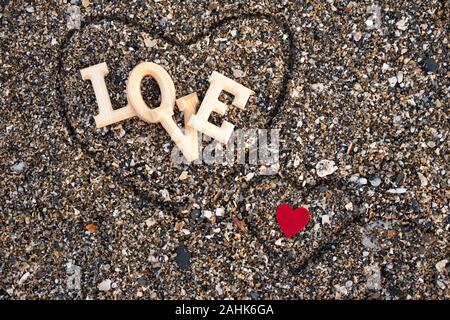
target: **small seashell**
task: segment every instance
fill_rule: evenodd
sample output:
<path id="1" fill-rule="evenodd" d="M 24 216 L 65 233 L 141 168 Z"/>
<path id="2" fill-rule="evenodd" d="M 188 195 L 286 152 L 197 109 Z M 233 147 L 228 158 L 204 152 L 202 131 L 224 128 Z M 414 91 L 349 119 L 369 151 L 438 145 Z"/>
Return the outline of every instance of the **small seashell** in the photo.
<path id="1" fill-rule="evenodd" d="M 331 174 L 337 170 L 337 167 L 335 166 L 335 162 L 331 160 L 320 160 L 316 165 L 316 171 L 318 176 L 320 177 L 324 177 Z"/>
<path id="2" fill-rule="evenodd" d="M 99 291 L 107 292 L 108 291 L 111 289 L 111 285 L 112 281 L 109 279 L 107 279 L 105 280 L 100 283 L 99 283 L 97 287 Z"/>

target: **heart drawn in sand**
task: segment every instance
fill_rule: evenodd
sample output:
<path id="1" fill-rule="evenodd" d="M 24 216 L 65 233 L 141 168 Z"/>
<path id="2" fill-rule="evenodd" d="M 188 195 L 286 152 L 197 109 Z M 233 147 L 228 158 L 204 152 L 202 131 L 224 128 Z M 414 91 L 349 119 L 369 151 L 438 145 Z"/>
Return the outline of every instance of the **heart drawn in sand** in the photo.
<path id="1" fill-rule="evenodd" d="M 299 208 L 293 209 L 290 205 L 286 204 L 280 204 L 277 209 L 276 214 L 277 222 L 287 238 L 290 238 L 305 228 L 310 218 L 310 214 L 306 208 Z"/>

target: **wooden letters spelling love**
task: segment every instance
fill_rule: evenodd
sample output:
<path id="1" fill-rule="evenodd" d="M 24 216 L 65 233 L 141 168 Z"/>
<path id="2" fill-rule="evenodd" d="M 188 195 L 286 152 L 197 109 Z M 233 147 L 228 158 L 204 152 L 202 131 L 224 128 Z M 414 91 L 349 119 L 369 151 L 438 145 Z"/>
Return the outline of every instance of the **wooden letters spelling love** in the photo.
<path id="1" fill-rule="evenodd" d="M 165 69 L 154 63 L 142 62 L 131 71 L 127 85 L 127 106 L 113 110 L 104 78 L 108 73 L 107 63 L 101 63 L 81 70 L 82 80 L 90 80 L 93 86 L 100 114 L 94 117 L 97 129 L 135 116 L 149 123 L 161 123 L 171 138 L 181 150 L 186 159 L 190 162 L 198 158 L 198 147 L 197 130 L 226 145 L 231 136 L 235 126 L 224 120 L 220 128 L 207 120 L 213 111 L 224 115 L 228 106 L 219 100 L 220 92 L 225 91 L 234 95 L 233 105 L 243 110 L 249 98 L 253 91 L 231 79 L 215 71 L 211 75 L 209 79 L 210 85 L 196 115 L 195 113 L 200 100 L 195 92 L 180 98 L 176 100 L 176 91 L 172 79 Z M 154 78 L 159 86 L 161 94 L 161 101 L 160 106 L 152 109 L 147 106 L 142 96 L 141 89 L 141 82 L 146 75 Z M 185 132 L 184 134 L 173 119 L 173 110 L 175 103 L 184 116 Z"/>

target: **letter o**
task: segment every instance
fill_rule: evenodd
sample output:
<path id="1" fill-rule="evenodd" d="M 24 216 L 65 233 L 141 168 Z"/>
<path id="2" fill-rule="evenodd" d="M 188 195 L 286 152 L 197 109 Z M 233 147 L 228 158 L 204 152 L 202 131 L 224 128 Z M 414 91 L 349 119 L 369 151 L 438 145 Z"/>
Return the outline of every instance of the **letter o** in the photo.
<path id="1" fill-rule="evenodd" d="M 174 84 L 170 76 L 165 69 L 155 63 L 147 62 L 142 62 L 135 67 L 131 72 L 128 80 L 127 89 L 127 96 L 129 102 L 135 111 L 139 118 L 149 123 L 158 123 L 162 118 L 173 115 L 173 110 L 176 97 L 176 93 Z M 152 76 L 158 84 L 161 94 L 161 103 L 159 107 L 153 109 L 148 107 L 142 96 L 141 87 L 142 80 L 146 76 Z"/>

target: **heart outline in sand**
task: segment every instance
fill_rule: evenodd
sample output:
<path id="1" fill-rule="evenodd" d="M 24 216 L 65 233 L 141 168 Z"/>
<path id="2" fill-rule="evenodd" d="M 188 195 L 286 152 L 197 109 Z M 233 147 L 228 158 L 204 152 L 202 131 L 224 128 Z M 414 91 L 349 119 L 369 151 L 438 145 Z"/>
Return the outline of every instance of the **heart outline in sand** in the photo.
<path id="1" fill-rule="evenodd" d="M 171 201 L 162 201 L 157 197 L 153 197 L 139 189 L 132 181 L 122 175 L 122 170 L 115 171 L 105 166 L 102 161 L 98 161 L 86 145 L 77 135 L 67 114 L 63 83 L 64 77 L 67 73 L 64 67 L 65 49 L 75 35 L 81 32 L 88 26 L 105 21 L 121 22 L 129 26 L 137 26 L 147 32 L 153 37 L 181 47 L 190 45 L 209 35 L 223 25 L 237 21 L 249 19 L 257 19 L 268 20 L 282 30 L 288 37 L 289 44 L 284 61 L 283 79 L 279 86 L 279 90 L 274 107 L 266 124 L 268 126 L 276 123 L 276 115 L 284 109 L 288 99 L 289 83 L 295 73 L 294 66 L 296 62 L 294 35 L 288 20 L 269 14 L 253 12 L 249 13 L 239 13 L 226 16 L 215 21 L 204 30 L 196 34 L 184 41 L 180 41 L 170 35 L 152 33 L 149 26 L 141 26 L 139 21 L 132 20 L 125 16 L 119 16 L 115 14 L 111 14 L 89 17 L 85 17 L 80 30 L 72 30 L 63 37 L 57 55 L 58 62 L 56 84 L 57 91 L 60 102 L 58 111 L 65 122 L 70 137 L 69 146 L 78 146 L 88 158 L 94 162 L 96 167 L 107 176 L 135 194 L 140 201 L 135 205 L 139 208 L 163 208 L 167 210 L 173 210 L 185 206 L 185 202 Z M 269 254 L 277 250 L 264 239 L 260 238 L 259 233 L 250 222 L 248 230 L 252 236 L 256 237 L 261 244 Z M 251 187 L 266 181 L 278 178 L 261 176 L 253 178 L 243 189 L 246 193 Z M 286 183 L 291 185 L 305 193 L 311 192 L 310 188 L 305 188 L 289 175 L 285 175 Z M 281 166 L 280 171 L 284 170 L 290 158 L 285 154 L 285 161 L 280 162 Z M 229 177 L 233 179 L 240 171 L 237 167 L 234 172 L 229 172 Z M 291 270 L 296 274 L 304 265 L 302 261 L 300 267 Z M 244 211 L 242 206 L 237 208 L 240 212 Z M 354 224 L 353 219 L 349 225 Z M 247 218 L 247 223 L 252 220 Z M 281 258 L 282 263 L 286 262 Z M 275 259 L 275 255 L 271 258 Z"/>

